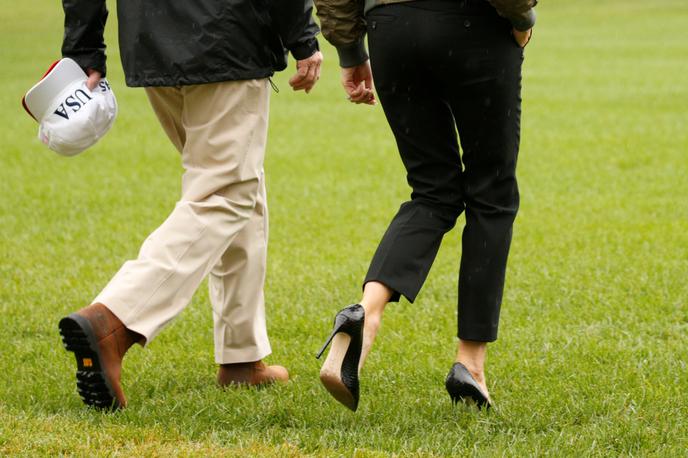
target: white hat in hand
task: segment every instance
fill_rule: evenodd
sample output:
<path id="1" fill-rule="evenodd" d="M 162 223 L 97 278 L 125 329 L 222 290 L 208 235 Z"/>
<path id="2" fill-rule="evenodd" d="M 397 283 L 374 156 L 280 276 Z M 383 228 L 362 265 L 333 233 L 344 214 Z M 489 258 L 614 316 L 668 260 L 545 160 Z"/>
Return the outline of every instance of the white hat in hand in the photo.
<path id="1" fill-rule="evenodd" d="M 94 90 L 90 91 L 86 85 L 87 75 L 73 59 L 63 58 L 52 65 L 42 79 L 27 92 L 22 102 L 27 112 L 39 122 L 38 138 L 52 150 L 64 156 L 72 156 L 80 153 L 94 144 L 108 132 L 114 122 L 117 112 L 117 105 L 115 97 L 106 79 L 102 78 Z"/>

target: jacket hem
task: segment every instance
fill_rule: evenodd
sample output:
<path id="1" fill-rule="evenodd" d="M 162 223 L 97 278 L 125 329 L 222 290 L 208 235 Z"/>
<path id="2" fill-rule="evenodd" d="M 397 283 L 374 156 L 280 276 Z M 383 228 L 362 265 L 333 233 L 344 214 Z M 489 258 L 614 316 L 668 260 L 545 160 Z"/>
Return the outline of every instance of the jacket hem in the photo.
<path id="1" fill-rule="evenodd" d="M 136 75 L 130 76 L 125 74 L 125 79 L 127 87 L 159 87 L 184 86 L 215 83 L 227 81 L 235 81 L 268 78 L 275 74 L 273 67 L 264 67 L 266 68 L 257 69 L 250 71 L 239 72 L 235 70 L 228 71 L 221 73 L 212 73 L 200 75 L 186 75 L 182 76 L 170 75 L 156 75 L 144 76 Z"/>

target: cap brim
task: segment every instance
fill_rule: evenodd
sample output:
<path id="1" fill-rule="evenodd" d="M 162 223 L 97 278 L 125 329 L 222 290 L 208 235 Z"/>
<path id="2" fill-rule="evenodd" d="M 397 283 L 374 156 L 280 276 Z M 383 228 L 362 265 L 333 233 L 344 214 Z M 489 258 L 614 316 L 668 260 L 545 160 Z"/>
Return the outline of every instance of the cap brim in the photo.
<path id="1" fill-rule="evenodd" d="M 66 87 L 76 81 L 84 81 L 88 78 L 86 74 L 75 61 L 69 58 L 64 58 L 53 64 L 53 65 L 38 83 L 37 83 L 27 92 L 22 101 L 24 107 L 30 115 L 39 121 L 44 117 L 51 103 L 60 92 Z"/>

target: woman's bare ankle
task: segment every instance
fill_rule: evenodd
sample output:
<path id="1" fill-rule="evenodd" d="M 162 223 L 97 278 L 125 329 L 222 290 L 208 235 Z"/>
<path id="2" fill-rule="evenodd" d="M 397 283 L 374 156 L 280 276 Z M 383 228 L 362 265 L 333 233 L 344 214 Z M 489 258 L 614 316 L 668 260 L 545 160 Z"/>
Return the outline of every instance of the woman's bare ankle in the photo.
<path id="1" fill-rule="evenodd" d="M 359 364 L 359 371 L 363 366 L 368 354 L 371 349 L 381 323 L 382 317 L 385 307 L 392 295 L 392 291 L 383 284 L 376 282 L 370 282 L 365 285 L 363 297 L 360 302 L 365 311 L 364 331 L 362 347 L 362 352 Z"/>
<path id="2" fill-rule="evenodd" d="M 377 315 L 380 319 L 386 305 L 389 301 L 393 292 L 388 287 L 381 283 L 372 281 L 367 283 L 364 287 L 363 296 L 359 302 L 363 307 L 366 313 L 366 317 Z"/>
<path id="3" fill-rule="evenodd" d="M 485 390 L 487 392 L 484 369 L 487 350 L 487 343 L 483 342 L 463 340 L 460 340 L 458 345 L 456 357 L 455 361 L 464 365 L 475 379 Z"/>

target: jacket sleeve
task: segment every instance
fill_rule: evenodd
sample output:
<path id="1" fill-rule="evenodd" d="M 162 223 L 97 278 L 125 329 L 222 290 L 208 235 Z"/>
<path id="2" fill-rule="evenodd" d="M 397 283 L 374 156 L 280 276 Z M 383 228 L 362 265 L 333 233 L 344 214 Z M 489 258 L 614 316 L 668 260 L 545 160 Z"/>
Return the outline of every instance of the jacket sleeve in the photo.
<path id="1" fill-rule="evenodd" d="M 298 60 L 303 60 L 311 56 L 320 49 L 316 37 L 320 30 L 313 18 L 313 4 L 312 0 L 273 0 L 271 4 L 271 15 L 275 30 L 280 37 L 284 45 L 291 53 L 294 58 Z"/>
<path id="2" fill-rule="evenodd" d="M 525 31 L 533 27 L 536 21 L 536 15 L 534 9 L 538 2 L 537 0 L 487 0 L 493 5 L 500 15 L 508 19 L 512 24 L 514 28 L 520 31 Z"/>
<path id="3" fill-rule="evenodd" d="M 353 67 L 365 62 L 368 58 L 364 42 L 366 28 L 364 18 L 364 0 L 315 0 L 318 16 L 321 22 L 324 37 L 337 49 L 341 67 Z"/>
<path id="4" fill-rule="evenodd" d="M 71 58 L 77 62 L 83 69 L 92 68 L 106 75 L 106 62 L 104 36 L 103 37 L 108 11 L 104 0 L 63 0 L 63 8 L 65 15 L 65 27 L 62 48 L 62 56 Z"/>

